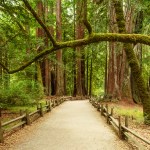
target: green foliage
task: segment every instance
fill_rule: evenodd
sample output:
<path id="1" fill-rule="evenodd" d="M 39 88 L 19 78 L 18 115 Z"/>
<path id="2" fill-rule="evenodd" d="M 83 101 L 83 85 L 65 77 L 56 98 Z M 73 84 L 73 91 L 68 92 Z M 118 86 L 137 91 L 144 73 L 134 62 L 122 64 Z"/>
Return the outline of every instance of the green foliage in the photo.
<path id="1" fill-rule="evenodd" d="M 35 82 L 31 80 L 23 80 L 21 81 L 16 81 L 12 83 L 11 84 L 9 88 L 2 88 L 1 86 L 0 97 L 0 103 L 4 104 L 13 105 L 26 105 L 34 103 L 38 100 L 42 98 L 43 96 L 43 90 L 42 86 L 38 83 Z"/>

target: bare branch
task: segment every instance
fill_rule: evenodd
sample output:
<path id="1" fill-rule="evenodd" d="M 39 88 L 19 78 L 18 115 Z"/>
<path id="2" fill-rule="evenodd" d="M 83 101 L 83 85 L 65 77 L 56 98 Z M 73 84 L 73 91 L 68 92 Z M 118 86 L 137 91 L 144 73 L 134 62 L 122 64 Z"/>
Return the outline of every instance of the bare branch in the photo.
<path id="1" fill-rule="evenodd" d="M 14 70 L 11 70 L 11 71 L 7 68 L 1 63 L 0 64 L 3 68 L 5 70 L 10 74 L 11 74 L 15 73 L 24 69 L 30 65 L 34 62 L 46 55 L 52 53 L 57 50 L 69 47 L 74 47 L 78 46 L 87 45 L 92 43 L 96 43 L 104 41 L 118 42 L 129 43 L 140 43 L 145 44 L 150 46 L 150 36 L 138 34 L 126 34 L 108 33 L 93 33 L 92 35 L 87 38 L 76 40 L 71 41 L 63 42 L 58 43 L 57 47 L 52 47 L 51 49 L 42 51 L 42 52 L 36 55 L 33 59 L 29 61 L 25 64 L 18 68 Z"/>
<path id="2" fill-rule="evenodd" d="M 37 14 L 30 5 L 28 1 L 27 0 L 23 0 L 24 3 L 28 9 L 32 14 L 34 17 L 38 22 L 44 30 L 48 37 L 51 41 L 53 45 L 53 46 L 57 46 L 57 44 L 55 40 L 54 39 L 46 26 L 43 22 L 38 16 Z"/>

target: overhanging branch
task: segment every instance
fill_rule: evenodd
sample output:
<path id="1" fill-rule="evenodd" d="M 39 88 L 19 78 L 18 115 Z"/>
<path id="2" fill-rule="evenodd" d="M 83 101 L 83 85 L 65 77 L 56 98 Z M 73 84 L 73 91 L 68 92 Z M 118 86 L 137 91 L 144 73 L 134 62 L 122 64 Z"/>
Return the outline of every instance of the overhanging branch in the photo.
<path id="1" fill-rule="evenodd" d="M 83 22 L 87 29 L 90 35 L 91 33 L 92 35 L 92 29 L 91 25 L 86 18 L 85 20 L 84 18 Z"/>
<path id="2" fill-rule="evenodd" d="M 32 14 L 34 18 L 35 18 L 44 30 L 48 37 L 51 41 L 53 45 L 53 46 L 57 46 L 57 44 L 55 40 L 54 39 L 46 26 L 43 22 L 38 16 L 37 14 L 30 5 L 28 1 L 27 0 L 23 0 L 23 1 L 25 5 Z"/>
<path id="3" fill-rule="evenodd" d="M 1 63 L 0 64 L 3 68 L 5 70 L 10 74 L 11 74 L 15 73 L 24 69 L 30 65 L 34 62 L 46 55 L 58 50 L 61 49 L 69 47 L 74 47 L 78 46 L 87 45 L 92 43 L 96 43 L 104 41 L 115 42 L 132 43 L 140 43 L 145 44 L 150 46 L 150 36 L 138 34 L 126 34 L 108 33 L 93 33 L 91 36 L 83 39 L 75 40 L 71 41 L 63 42 L 58 43 L 57 47 L 53 47 L 50 49 L 49 50 L 45 50 L 38 54 L 31 60 L 27 62 L 27 63 L 16 69 L 12 70 L 11 71 L 7 68 Z"/>
<path id="4" fill-rule="evenodd" d="M 91 25 L 88 20 L 87 17 L 87 0 L 83 0 L 83 7 L 84 11 L 83 16 L 83 22 L 89 33 L 90 34 L 92 34 L 92 29 Z"/>

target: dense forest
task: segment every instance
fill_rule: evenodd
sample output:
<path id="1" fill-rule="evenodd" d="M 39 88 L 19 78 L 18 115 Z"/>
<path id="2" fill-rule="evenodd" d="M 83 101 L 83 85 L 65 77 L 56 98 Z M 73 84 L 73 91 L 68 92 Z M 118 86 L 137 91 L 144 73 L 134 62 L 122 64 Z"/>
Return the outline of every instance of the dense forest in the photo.
<path id="1" fill-rule="evenodd" d="M 71 95 L 75 97 L 92 96 L 102 97 L 108 100 L 128 100 L 143 105 L 143 110 L 146 124 L 150 124 L 150 51 L 150 5 L 149 0 L 124 0 L 120 1 L 116 0 L 54 0 L 1 0 L 0 3 L 0 106 L 9 104 L 18 105 L 24 105 L 33 103 L 33 101 L 41 99 L 44 96 L 56 96 Z"/>

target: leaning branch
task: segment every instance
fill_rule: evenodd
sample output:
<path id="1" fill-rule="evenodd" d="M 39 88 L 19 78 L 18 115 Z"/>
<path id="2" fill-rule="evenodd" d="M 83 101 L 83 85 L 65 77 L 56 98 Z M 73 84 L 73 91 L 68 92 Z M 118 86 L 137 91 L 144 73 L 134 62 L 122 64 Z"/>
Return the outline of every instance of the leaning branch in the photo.
<path id="1" fill-rule="evenodd" d="M 28 1 L 27 0 L 23 0 L 23 1 L 25 5 L 32 14 L 34 17 L 38 22 L 44 30 L 48 37 L 51 41 L 53 45 L 53 46 L 57 46 L 57 44 L 55 40 L 54 39 L 46 26 L 43 22 L 38 16 L 37 14 L 30 5 Z"/>
<path id="2" fill-rule="evenodd" d="M 83 18 L 83 22 L 89 33 L 90 34 L 92 34 L 92 29 L 91 25 L 87 19 L 87 0 L 83 0 L 83 6 L 84 12 L 83 16 L 84 14 Z"/>
<path id="3" fill-rule="evenodd" d="M 150 46 L 150 36 L 143 35 L 139 34 L 126 34 L 108 33 L 93 33 L 92 35 L 87 38 L 76 40 L 71 41 L 63 42 L 58 43 L 57 47 L 52 47 L 51 49 L 42 51 L 42 52 L 36 55 L 33 59 L 29 61 L 25 64 L 18 68 L 10 71 L 9 69 L 5 67 L 6 66 L 0 63 L 0 64 L 3 68 L 5 70 L 10 74 L 12 74 L 20 71 L 24 69 L 30 65 L 34 62 L 46 55 L 52 53 L 57 50 L 69 47 L 75 47 L 79 46 L 86 45 L 93 43 L 96 43 L 104 41 L 115 42 L 132 43 L 136 43 L 134 44 L 140 43 L 145 44 Z"/>
<path id="4" fill-rule="evenodd" d="M 13 74 L 20 71 L 24 70 L 25 68 L 29 66 L 34 62 L 46 55 L 51 53 L 59 49 L 52 47 L 51 49 L 42 51 L 42 52 L 38 54 L 32 59 L 23 65 L 18 68 L 13 70 L 9 70 L 5 65 L 0 62 L 0 67 L 1 65 L 3 69 L 7 71 L 7 73 L 12 74 Z"/>
<path id="5" fill-rule="evenodd" d="M 92 29 L 91 25 L 86 18 L 85 20 L 84 18 L 83 22 L 87 29 L 90 35 L 91 33 L 92 35 Z"/>

